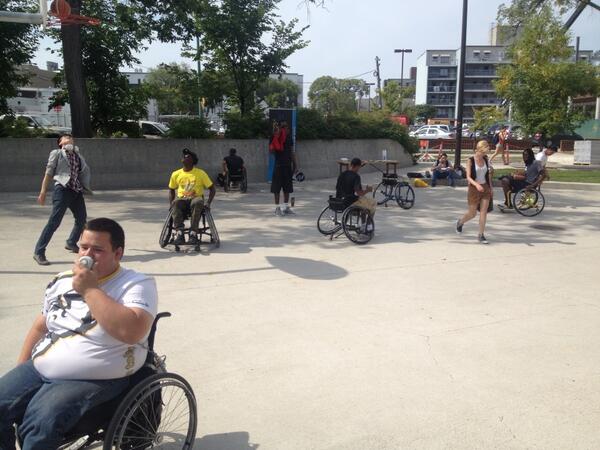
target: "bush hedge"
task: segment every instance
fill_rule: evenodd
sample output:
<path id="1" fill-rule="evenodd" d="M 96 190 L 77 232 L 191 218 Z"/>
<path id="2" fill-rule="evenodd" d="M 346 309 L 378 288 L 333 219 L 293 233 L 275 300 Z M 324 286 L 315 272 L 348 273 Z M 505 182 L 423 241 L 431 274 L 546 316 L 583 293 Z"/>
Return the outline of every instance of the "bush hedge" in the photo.
<path id="1" fill-rule="evenodd" d="M 168 135 L 173 138 L 185 138 L 202 139 L 214 137 L 215 133 L 209 129 L 209 125 L 207 121 L 204 117 L 195 117 L 197 118 L 185 119 L 180 119 L 172 122 Z"/>

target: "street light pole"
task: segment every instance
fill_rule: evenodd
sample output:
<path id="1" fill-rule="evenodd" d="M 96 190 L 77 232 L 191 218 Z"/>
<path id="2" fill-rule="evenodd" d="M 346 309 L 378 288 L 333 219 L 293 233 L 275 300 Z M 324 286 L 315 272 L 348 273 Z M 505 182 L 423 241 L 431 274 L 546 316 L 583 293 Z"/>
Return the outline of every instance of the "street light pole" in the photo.
<path id="1" fill-rule="evenodd" d="M 459 166 L 461 162 L 462 138 L 463 114 L 464 86 L 466 52 L 467 17 L 468 5 L 468 0 L 463 0 L 462 23 L 461 45 L 459 69 L 458 79 L 457 94 L 456 129 L 455 162 L 455 166 Z"/>
<path id="2" fill-rule="evenodd" d="M 403 74 L 404 62 L 404 54 L 407 53 L 412 53 L 412 49 L 396 49 L 395 48 L 394 53 L 401 53 L 402 57 L 401 58 L 401 70 L 400 87 L 402 90 L 403 86 L 403 82 L 404 78 Z"/>

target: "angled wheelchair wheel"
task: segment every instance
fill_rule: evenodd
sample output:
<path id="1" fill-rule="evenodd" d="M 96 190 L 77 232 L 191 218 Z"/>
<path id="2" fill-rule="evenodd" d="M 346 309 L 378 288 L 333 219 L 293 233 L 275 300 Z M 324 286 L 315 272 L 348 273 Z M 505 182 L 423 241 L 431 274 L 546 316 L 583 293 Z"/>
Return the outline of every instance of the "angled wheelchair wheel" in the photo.
<path id="1" fill-rule="evenodd" d="M 524 188 L 516 192 L 513 197 L 513 205 L 515 210 L 520 214 L 527 217 L 532 217 L 541 213 L 545 206 L 545 199 L 541 191 L 533 189 Z"/>
<path id="2" fill-rule="evenodd" d="M 324 235 L 330 235 L 335 233 L 339 231 L 342 227 L 341 223 L 338 219 L 338 213 L 330 207 L 328 205 L 320 214 L 317 220 L 317 227 L 319 232 Z"/>
<path id="3" fill-rule="evenodd" d="M 345 210 L 342 217 L 342 226 L 344 233 L 349 240 L 357 244 L 366 244 L 372 239 L 374 232 L 374 222 L 372 216 L 366 209 L 355 206 L 351 206 Z"/>
<path id="4" fill-rule="evenodd" d="M 393 194 L 394 186 L 389 184 L 387 184 L 383 183 L 378 184 L 376 188 L 373 191 L 373 197 L 376 201 L 378 205 L 386 205 L 389 200 L 393 198 L 394 192 Z"/>
<path id="5" fill-rule="evenodd" d="M 217 229 L 212 216 L 210 210 L 205 210 L 205 216 L 207 225 L 208 224 L 210 240 L 211 244 L 213 244 L 215 248 L 220 248 L 220 240 Z"/>
<path id="6" fill-rule="evenodd" d="M 173 223 L 172 210 L 169 210 L 169 213 L 166 219 L 161 232 L 159 239 L 159 244 L 161 248 L 165 248 L 170 242 L 172 238 L 173 227 Z"/>
<path id="7" fill-rule="evenodd" d="M 170 373 L 160 373 L 147 378 L 134 387 L 123 399 L 107 429 L 104 440 L 103 450 L 126 450 L 157 448 L 162 449 L 192 449 L 195 439 L 197 423 L 197 409 L 195 397 L 192 389 L 188 382 L 179 375 Z"/>
<path id="8" fill-rule="evenodd" d="M 244 173 L 244 175 L 240 184 L 240 190 L 242 193 L 246 193 L 248 185 L 247 184 L 247 177 Z"/>
<path id="9" fill-rule="evenodd" d="M 406 182 L 399 182 L 395 187 L 394 193 L 397 204 L 403 209 L 410 209 L 414 205 L 415 199 L 415 194 L 413 188 Z"/>

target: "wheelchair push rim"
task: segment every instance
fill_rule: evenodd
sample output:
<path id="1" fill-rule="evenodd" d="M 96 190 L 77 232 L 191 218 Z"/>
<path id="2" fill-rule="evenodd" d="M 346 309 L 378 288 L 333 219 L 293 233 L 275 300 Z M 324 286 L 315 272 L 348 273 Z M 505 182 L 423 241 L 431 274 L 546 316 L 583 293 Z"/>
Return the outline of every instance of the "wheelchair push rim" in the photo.
<path id="1" fill-rule="evenodd" d="M 338 213 L 329 206 L 326 206 L 320 214 L 317 220 L 317 227 L 319 232 L 324 235 L 330 235 L 335 233 L 339 231 L 342 227 L 341 222 L 339 222 L 337 217 Z"/>
<path id="2" fill-rule="evenodd" d="M 541 191 L 533 189 L 521 189 L 514 194 L 513 199 L 513 208 L 521 215 L 527 217 L 532 217 L 536 216 L 542 212 L 545 206 L 545 199 Z"/>
<path id="3" fill-rule="evenodd" d="M 164 373 L 151 376 L 134 388 L 122 401 L 107 429 L 103 450 L 156 448 L 161 449 L 192 449 L 195 439 L 197 424 L 197 409 L 195 397 L 192 389 L 188 382 L 179 375 L 170 373 Z"/>
<path id="4" fill-rule="evenodd" d="M 396 185 L 395 190 L 395 198 L 398 205 L 403 209 L 410 209 L 414 205 L 415 199 L 415 193 L 412 187 L 408 183 L 404 182 L 401 182 Z"/>
<path id="5" fill-rule="evenodd" d="M 344 233 L 349 240 L 357 244 L 362 245 L 368 243 L 373 237 L 375 228 L 373 219 L 371 215 L 366 209 L 358 207 L 352 207 L 352 206 L 346 209 L 342 217 L 342 226 Z"/>

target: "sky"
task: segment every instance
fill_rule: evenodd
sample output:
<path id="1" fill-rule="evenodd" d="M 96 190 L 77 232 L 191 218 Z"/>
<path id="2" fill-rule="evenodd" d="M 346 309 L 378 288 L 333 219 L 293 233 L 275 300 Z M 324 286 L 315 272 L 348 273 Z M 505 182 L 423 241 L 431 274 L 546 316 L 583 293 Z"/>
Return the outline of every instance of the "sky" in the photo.
<path id="1" fill-rule="evenodd" d="M 416 65 L 417 58 L 427 49 L 457 49 L 460 45 L 462 0 L 326 0 L 326 8 L 312 6 L 308 10 L 303 0 L 282 0 L 279 5 L 279 14 L 282 20 L 288 21 L 295 17 L 299 19 L 297 28 L 309 26 L 302 38 L 311 41 L 309 45 L 288 58 L 286 71 L 304 75 L 305 96 L 311 82 L 320 76 L 327 75 L 342 78 L 356 77 L 374 83 L 375 57 L 381 58 L 381 79 L 400 78 L 401 55 L 393 53 L 395 48 L 413 49 L 412 54 L 405 54 L 404 77 L 409 77 L 409 68 Z M 496 17 L 498 6 L 507 0 L 470 0 L 468 6 L 467 45 L 489 45 L 489 31 Z M 580 48 L 587 50 L 600 50 L 600 11 L 588 6 L 571 29 L 573 37 L 580 36 L 581 40 Z M 179 56 L 179 45 L 152 44 L 148 50 L 138 55 L 141 62 L 140 68 L 147 70 L 161 63 L 186 62 L 195 68 L 195 63 Z M 35 60 L 40 67 L 45 67 L 47 60 L 58 60 L 43 49 L 49 45 L 47 40 L 41 45 Z"/>

